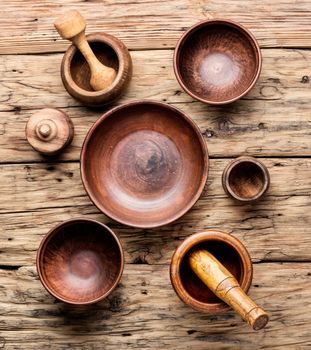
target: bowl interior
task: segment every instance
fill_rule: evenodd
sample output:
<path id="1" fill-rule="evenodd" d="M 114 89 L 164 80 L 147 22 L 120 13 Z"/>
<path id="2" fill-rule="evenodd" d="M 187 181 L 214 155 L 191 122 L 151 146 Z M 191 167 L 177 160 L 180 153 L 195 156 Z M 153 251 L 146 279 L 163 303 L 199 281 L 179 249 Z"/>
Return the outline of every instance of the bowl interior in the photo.
<path id="1" fill-rule="evenodd" d="M 206 180 L 207 174 L 207 153 L 204 142 L 197 128 L 177 110 L 166 105 L 147 102 L 127 105 L 113 111 L 101 119 L 93 128 L 87 138 L 83 147 L 81 162 L 82 179 L 89 195 L 98 208 L 112 218 L 122 223 L 138 227 L 153 227 L 163 225 L 176 219 L 191 207 L 198 198 Z"/>
<path id="2" fill-rule="evenodd" d="M 180 274 L 182 285 L 189 295 L 196 300 L 203 303 L 212 304 L 223 303 L 196 275 L 189 266 L 188 259 L 189 252 L 193 249 L 204 249 L 208 251 L 216 257 L 232 274 L 237 280 L 241 284 L 243 277 L 243 265 L 240 256 L 234 247 L 225 242 L 216 240 L 211 240 L 195 245 L 183 258 L 180 267 Z"/>
<path id="3" fill-rule="evenodd" d="M 75 52 L 72 58 L 70 65 L 70 73 L 73 80 L 79 87 L 85 90 L 90 91 L 94 91 L 90 84 L 91 72 L 88 64 L 84 57 L 79 50 L 75 50 Z M 114 68 L 118 73 L 119 66 L 119 62 L 118 57 L 116 53 L 112 47 L 107 44 L 103 42 L 93 42 L 89 41 L 90 46 L 98 60 L 105 65 L 109 67 Z"/>
<path id="4" fill-rule="evenodd" d="M 265 178 L 264 173 L 260 166 L 252 162 L 247 161 L 236 164 L 230 171 L 228 180 L 230 188 L 238 197 L 245 198 L 252 198 L 256 196 L 263 190 L 265 182 Z"/>
<path id="5" fill-rule="evenodd" d="M 259 68 L 259 59 L 257 49 L 251 37 L 244 31 L 228 23 L 207 23 L 196 28 L 187 35 L 179 47 L 179 54 L 177 57 L 177 67 L 181 79 L 185 87 L 197 98 L 208 101 L 218 103 L 232 100 L 237 98 L 247 90 L 253 82 L 257 74 Z"/>
<path id="6" fill-rule="evenodd" d="M 95 301 L 111 291 L 118 280 L 122 269 L 122 253 L 116 240 L 109 230 L 96 223 L 88 222 L 78 222 L 76 223 L 69 223 L 56 229 L 52 235 L 47 240 L 42 248 L 40 255 L 40 268 L 43 280 L 47 287 L 54 295 L 62 300 L 73 303 L 86 303 Z"/>

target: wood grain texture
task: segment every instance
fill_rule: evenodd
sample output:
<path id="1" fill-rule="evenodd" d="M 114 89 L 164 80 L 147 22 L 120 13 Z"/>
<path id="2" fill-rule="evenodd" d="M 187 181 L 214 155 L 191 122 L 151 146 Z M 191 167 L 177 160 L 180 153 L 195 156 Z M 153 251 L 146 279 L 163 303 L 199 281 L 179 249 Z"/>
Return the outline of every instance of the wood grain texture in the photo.
<path id="1" fill-rule="evenodd" d="M 196 259 L 199 251 L 207 251 L 215 257 L 231 275 L 235 277 L 244 292 L 247 293 L 252 283 L 253 269 L 251 258 L 245 246 L 235 236 L 231 235 L 224 231 L 216 230 L 204 230 L 188 236 L 187 238 L 180 243 L 174 252 L 170 264 L 170 277 L 172 285 L 176 293 L 184 303 L 192 307 L 200 312 L 209 314 L 220 313 L 230 310 L 230 306 L 221 300 L 217 296 L 211 285 L 207 288 L 208 284 L 205 282 L 218 279 L 220 272 L 215 265 L 211 266 L 207 266 L 202 259 Z M 218 280 L 216 287 L 220 284 Z"/>
<path id="2" fill-rule="evenodd" d="M 253 261 L 279 260 L 286 261 L 311 260 L 310 246 L 311 242 L 309 209 L 311 202 L 310 194 L 311 159 L 264 159 L 263 163 L 267 166 L 271 176 L 271 185 L 265 197 L 255 205 L 240 205 L 226 196 L 221 185 L 221 175 L 225 165 L 231 160 L 211 160 L 208 182 L 202 196 L 192 210 L 175 223 L 155 230 L 141 230 L 120 225 L 108 219 L 92 205 L 83 188 L 80 179 L 78 163 L 58 164 L 36 164 L 4 165 L 0 167 L 0 191 L 2 195 L 0 206 L 1 220 L 0 233 L 0 265 L 21 265 L 34 263 L 35 253 L 41 239 L 48 230 L 61 221 L 82 215 L 99 220 L 109 225 L 119 236 L 124 247 L 127 262 L 138 262 L 152 264 L 169 263 L 173 252 L 179 242 L 192 233 L 209 228 L 214 228 L 233 233 L 244 243 L 249 251 Z"/>
<path id="3" fill-rule="evenodd" d="M 206 348 L 255 350 L 260 349 L 310 349 L 311 228 L 310 209 L 311 150 L 310 85 L 311 9 L 309 0 L 249 1 L 203 0 L 137 0 L 132 2 L 105 0 L 12 0 L 1 3 L 0 15 L 0 197 L 0 349 L 69 349 L 80 350 L 107 349 L 190 349 L 201 350 Z M 140 98 L 150 98 L 174 104 L 195 120 L 207 141 L 210 154 L 213 158 L 236 157 L 242 154 L 261 156 L 271 175 L 271 187 L 263 200 L 254 206 L 237 204 L 227 197 L 221 186 L 221 173 L 229 159 L 212 159 L 208 185 L 194 208 L 175 223 L 156 230 L 131 229 L 109 220 L 92 205 L 81 185 L 78 161 L 82 143 L 88 129 L 106 109 L 95 111 L 84 108 L 67 93 L 61 82 L 60 64 L 68 43 L 60 39 L 53 25 L 54 18 L 70 9 L 78 9 L 89 23 L 87 33 L 105 31 L 123 40 L 132 51 L 134 77 L 126 93 L 118 103 Z M 232 233 L 246 245 L 254 263 L 254 283 L 249 295 L 271 314 L 271 321 L 263 333 L 253 333 L 233 314 L 210 316 L 198 314 L 178 300 L 170 284 L 168 269 L 172 254 L 177 245 L 190 234 L 208 228 L 222 229 Z M 125 274 L 118 289 L 105 302 L 87 308 L 69 308 L 53 299 L 40 284 L 34 266 L 37 246 L 48 230 L 63 220 L 78 216 L 90 217 L 109 224 L 117 233 L 125 249 Z M 203 105 L 181 91 L 173 72 L 173 49 L 178 39 L 187 28 L 200 20 L 220 16 L 242 23 L 255 35 L 263 49 L 263 69 L 260 79 L 250 93 L 234 104 L 219 108 Z M 30 114 L 44 107 L 56 107 L 66 110 L 76 126 L 74 142 L 51 164 L 31 149 L 25 138 L 25 126 Z"/>
<path id="4" fill-rule="evenodd" d="M 268 314 L 260 307 L 245 293 L 236 279 L 219 260 L 215 258 L 215 256 L 205 249 L 199 249 L 192 252 L 189 257 L 189 263 L 193 271 L 204 283 L 208 288 L 233 309 L 255 330 L 259 330 L 265 327 L 268 322 L 269 318 Z"/>
<path id="5" fill-rule="evenodd" d="M 201 102 L 193 102 L 189 96 L 182 92 L 174 76 L 172 65 L 172 51 L 155 51 L 133 52 L 134 75 L 131 83 L 120 103 L 137 98 L 149 98 L 173 103 L 193 118 L 200 128 L 208 143 L 210 156 L 238 156 L 244 153 L 251 155 L 274 156 L 311 155 L 311 139 L 310 135 L 311 121 L 309 110 L 309 63 L 311 59 L 311 52 L 302 50 L 264 50 L 263 70 L 259 81 L 248 95 L 244 99 L 225 107 L 204 106 Z M 0 86 L 1 93 L 0 110 L 5 113 L 0 113 L 0 162 L 42 161 L 41 157 L 33 151 L 25 139 L 24 130 L 26 122 L 35 109 L 51 106 L 63 108 L 73 120 L 75 128 L 75 137 L 70 147 L 61 155 L 61 159 L 79 159 L 81 145 L 89 128 L 106 109 L 99 111 L 89 110 L 85 108 L 72 108 L 78 106 L 77 102 L 68 95 L 62 84 L 59 72 L 61 55 L 26 55 L 22 56 L 0 56 L 0 72 L 2 79 Z"/>
<path id="6" fill-rule="evenodd" d="M 174 0 L 170 1 L 160 0 L 140 0 L 127 2 L 110 0 L 69 0 L 65 2 L 61 0 L 33 0 L 30 4 L 22 0 L 10 0 L 1 5 L 0 38 L 0 53 L 19 53 L 64 51 L 68 44 L 64 41 L 58 39 L 58 34 L 53 28 L 53 20 L 68 10 L 79 9 L 88 22 L 88 33 L 96 31 L 104 31 L 121 38 L 130 49 L 161 48 L 172 48 L 185 29 L 201 20 L 209 18 L 223 17 L 240 22 L 252 30 L 261 45 L 267 47 L 310 47 L 311 37 L 311 12 L 308 0 L 301 0 L 293 2 L 292 0 L 281 0 L 273 2 L 266 0 L 259 2 L 252 0 L 242 0 L 237 3 L 224 0 Z M 11 23 L 14 23 L 14 32 L 12 28 Z"/>
<path id="7" fill-rule="evenodd" d="M 249 295 L 270 313 L 271 321 L 264 330 L 255 333 L 244 324 L 241 319 L 232 312 L 221 315 L 203 315 L 184 305 L 175 294 L 169 282 L 168 265 L 126 265 L 123 277 L 119 286 L 109 298 L 98 304 L 87 308 L 73 308 L 57 302 L 42 288 L 33 266 L 26 266 L 14 271 L 0 270 L 1 296 L 1 333 L 0 344 L 6 349 L 31 349 L 39 347 L 43 349 L 102 349 L 105 343 L 105 349 L 112 350 L 127 348 L 140 349 L 175 349 L 178 341 L 178 349 L 199 349 L 212 347 L 219 349 L 288 349 L 293 350 L 310 348 L 310 309 L 311 267 L 310 263 L 269 263 L 254 265 L 254 283 Z"/>

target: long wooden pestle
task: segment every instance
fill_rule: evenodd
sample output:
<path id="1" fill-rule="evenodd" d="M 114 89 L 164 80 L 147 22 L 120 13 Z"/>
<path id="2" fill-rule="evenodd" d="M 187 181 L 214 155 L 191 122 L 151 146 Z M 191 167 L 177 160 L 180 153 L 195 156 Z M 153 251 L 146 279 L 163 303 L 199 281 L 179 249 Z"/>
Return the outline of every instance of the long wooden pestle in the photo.
<path id="1" fill-rule="evenodd" d="M 72 41 L 77 48 L 78 48 L 85 58 L 90 68 L 91 73 L 90 84 L 94 90 L 102 90 L 107 88 L 112 84 L 116 77 L 116 71 L 112 68 L 106 66 L 99 61 L 93 52 L 88 43 L 86 39 L 85 34 L 86 23 L 84 19 L 78 11 L 73 10 L 66 13 L 57 19 L 54 23 L 55 27 L 62 38 Z"/>
<path id="2" fill-rule="evenodd" d="M 211 254 L 208 251 L 201 249 L 190 251 L 189 260 L 190 266 L 194 272 L 214 294 L 230 306 L 255 330 L 259 330 L 266 326 L 269 319 L 268 314 L 251 300 L 241 288 L 238 282 L 232 274 Z"/>

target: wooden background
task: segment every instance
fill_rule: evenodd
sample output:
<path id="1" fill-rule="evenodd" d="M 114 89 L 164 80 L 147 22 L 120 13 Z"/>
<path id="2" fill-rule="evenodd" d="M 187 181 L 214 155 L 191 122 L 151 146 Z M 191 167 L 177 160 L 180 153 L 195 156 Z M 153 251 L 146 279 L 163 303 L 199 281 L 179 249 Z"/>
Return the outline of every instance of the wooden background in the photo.
<path id="1" fill-rule="evenodd" d="M 311 0 L 239 0 L 138 0 L 132 1 L 116 0 L 6 0 L 0 4 L 0 215 L 0 349 L 181 349 L 311 349 L 311 220 L 310 216 L 311 160 L 311 80 Z M 53 27 L 53 20 L 67 9 L 79 9 L 89 22 L 87 32 L 106 31 L 122 39 L 132 52 L 134 75 L 129 89 L 118 103 L 138 98 L 150 98 L 170 103 L 182 109 L 197 122 L 206 140 L 210 155 L 210 175 L 203 195 L 191 211 L 175 223 L 156 230 L 132 229 L 110 221 L 92 205 L 82 186 L 79 171 L 79 153 L 87 130 L 104 111 L 92 111 L 83 107 L 69 96 L 62 85 L 59 72 L 61 58 L 69 43 L 60 39 Z M 253 332 L 233 313 L 215 316 L 197 313 L 179 301 L 170 284 L 168 270 L 172 252 L 181 241 L 190 234 L 206 228 L 218 228 L 232 233 L 246 245 L 254 263 L 254 277 L 250 295 L 271 314 L 271 320 L 267 328 L 259 332 Z M 81 308 L 68 306 L 55 300 L 45 290 L 38 279 L 35 267 L 36 250 L 44 234 L 58 222 L 78 216 L 94 218 L 106 223 L 118 233 L 126 252 L 126 264 L 121 284 L 108 299 L 96 305 Z M 193 100 L 180 89 L 172 70 L 172 57 L 175 42 L 189 26 L 200 20 L 214 17 L 230 18 L 245 25 L 255 34 L 262 48 L 263 68 L 259 81 L 253 90 L 242 100 L 225 107 L 212 107 Z M 60 157 L 47 160 L 35 153 L 27 143 L 24 136 L 25 123 L 33 112 L 45 106 L 61 108 L 69 114 L 75 125 L 74 143 Z M 271 173 L 271 187 L 266 197 L 255 206 L 237 204 L 226 197 L 221 186 L 221 172 L 230 159 L 243 154 L 260 157 Z"/>

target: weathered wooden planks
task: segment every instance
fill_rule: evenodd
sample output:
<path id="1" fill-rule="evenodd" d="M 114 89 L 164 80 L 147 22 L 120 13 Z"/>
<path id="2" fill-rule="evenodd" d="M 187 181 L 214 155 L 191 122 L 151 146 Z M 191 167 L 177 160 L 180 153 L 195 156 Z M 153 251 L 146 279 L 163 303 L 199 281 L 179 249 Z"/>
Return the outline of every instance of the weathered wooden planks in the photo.
<path id="1" fill-rule="evenodd" d="M 1 165 L 0 170 L 0 190 L 1 194 L 0 213 L 1 217 L 0 236 L 0 265 L 21 265 L 34 263 L 36 250 L 43 235 L 52 227 L 63 220 L 79 216 L 91 217 L 107 223 L 119 234 L 125 249 L 127 262 L 136 262 L 161 264 L 169 262 L 173 251 L 179 242 L 190 234 L 208 228 L 216 228 L 232 232 L 246 244 L 254 261 L 263 260 L 283 261 L 302 260 L 311 260 L 311 238 L 310 233 L 311 219 L 309 215 L 311 178 L 311 159 L 263 159 L 271 174 L 271 186 L 265 198 L 256 205 L 240 205 L 228 198 L 221 187 L 221 173 L 229 160 L 221 160 L 211 159 L 210 164 L 210 174 L 204 193 L 193 209 L 175 223 L 155 230 L 143 230 L 131 228 L 113 222 L 100 213 L 91 203 L 83 188 L 80 178 L 78 163 Z"/>
<path id="2" fill-rule="evenodd" d="M 267 327 L 259 332 L 254 332 L 237 316 L 232 312 L 221 315 L 204 315 L 194 311 L 182 303 L 175 294 L 170 284 L 167 265 L 126 265 L 121 284 L 111 296 L 99 304 L 83 308 L 67 306 L 54 300 L 43 288 L 37 278 L 34 265 L 20 268 L 16 271 L 0 270 L 1 296 L 0 305 L 1 309 L 0 320 L 2 333 L 0 339 L 0 344 L 6 349 L 32 349 L 36 348 L 73 349 L 117 349 L 125 348 L 152 349 L 200 349 L 212 347 L 216 349 L 308 349 L 311 344 L 309 325 L 311 321 L 307 309 L 311 303 L 309 291 L 311 287 L 311 263 L 266 263 L 254 265 L 253 287 L 250 292 L 251 297 L 269 312 L 271 320 Z"/>
<path id="3" fill-rule="evenodd" d="M 206 138 L 211 156 L 236 156 L 244 153 L 263 156 L 311 156 L 311 119 L 309 111 L 309 99 L 310 85 L 308 78 L 311 52 L 302 50 L 263 50 L 264 60 L 263 71 L 259 82 L 245 99 L 224 107 L 214 107 L 195 102 L 181 90 L 175 78 L 172 67 L 172 51 L 168 50 L 132 52 L 134 64 L 134 76 L 129 89 L 119 103 L 137 98 L 150 98 L 172 103 L 186 112 L 196 121 Z M 81 146 L 87 131 L 92 124 L 104 111 L 96 111 L 77 107 L 78 103 L 69 96 L 62 85 L 59 73 L 60 54 L 46 55 L 0 56 L 0 74 L 2 78 L 0 85 L 1 97 L 0 112 L 0 162 L 27 162 L 43 160 L 27 143 L 24 132 L 26 123 L 33 110 L 48 106 L 53 107 L 66 108 L 75 125 L 75 136 L 71 148 L 61 155 L 61 159 L 78 160 Z"/>
<path id="4" fill-rule="evenodd" d="M 262 46 L 271 47 L 310 47 L 311 31 L 311 13 L 308 0 L 293 1 L 289 0 L 281 0 L 273 2 L 266 0 L 260 2 L 253 0 L 242 0 L 238 2 L 222 0 L 203 1 L 199 0 L 174 0 L 170 1 L 160 0 L 116 1 L 110 0 L 106 1 L 94 0 L 85 1 L 81 0 L 69 0 L 65 2 L 61 0 L 35 0 L 30 3 L 22 0 L 12 0 L 1 4 L 0 39 L 0 53 L 11 53 L 50 52 L 63 51 L 68 45 L 61 39 L 53 28 L 53 20 L 68 9 L 79 9 L 88 21 L 87 32 L 106 31 L 122 39 L 131 49 L 172 48 L 185 29 L 200 20 L 209 18 L 222 17 L 232 19 L 240 22 L 252 30 Z M 14 23 L 14 31 L 12 27 Z"/>
<path id="5" fill-rule="evenodd" d="M 311 9 L 309 0 L 250 1 L 200 0 L 139 0 L 132 2 L 105 0 L 31 0 L 10 0 L 1 4 L 0 13 L 0 164 L 0 307 L 0 349 L 74 349 L 78 350 L 109 349 L 246 349 L 311 349 L 310 322 L 311 253 L 310 184 L 311 158 L 310 118 L 310 50 L 283 48 L 311 47 Z M 271 187 L 266 197 L 255 206 L 237 204 L 225 196 L 221 186 L 221 172 L 229 159 L 212 159 L 208 184 L 202 197 L 191 211 L 175 223 L 156 230 L 139 230 L 120 225 L 108 219 L 91 204 L 81 184 L 77 160 L 86 132 L 103 111 L 91 111 L 82 107 L 67 94 L 60 80 L 59 69 L 62 53 L 69 45 L 60 39 L 53 27 L 53 19 L 70 7 L 79 9 L 88 20 L 88 32 L 106 31 L 121 38 L 133 50 L 134 76 L 130 87 L 119 103 L 138 98 L 150 98 L 169 102 L 184 110 L 196 121 L 205 137 L 212 157 L 232 157 L 245 153 L 265 157 L 284 157 L 263 159 L 271 174 Z M 271 322 L 265 331 L 254 333 L 234 314 L 211 316 L 196 313 L 181 303 L 170 286 L 168 268 L 173 250 L 182 239 L 194 232 L 213 227 L 233 233 L 247 246 L 253 259 L 255 272 L 251 296 L 271 313 Z M 46 293 L 37 278 L 34 265 L 36 250 L 43 235 L 60 221 L 79 216 L 91 217 L 107 223 L 118 233 L 125 249 L 127 263 L 121 285 L 106 301 L 87 308 L 72 308 L 56 301 Z M 259 82 L 246 98 L 230 106 L 216 108 L 195 102 L 181 90 L 175 79 L 172 67 L 173 47 L 184 30 L 201 19 L 218 16 L 238 20 L 252 30 L 263 49 L 263 70 Z M 47 106 L 65 108 L 74 121 L 76 133 L 73 145 L 52 164 L 32 150 L 24 138 L 24 128 L 29 115 L 38 109 Z M 34 55 L 49 52 L 54 54 Z"/>

